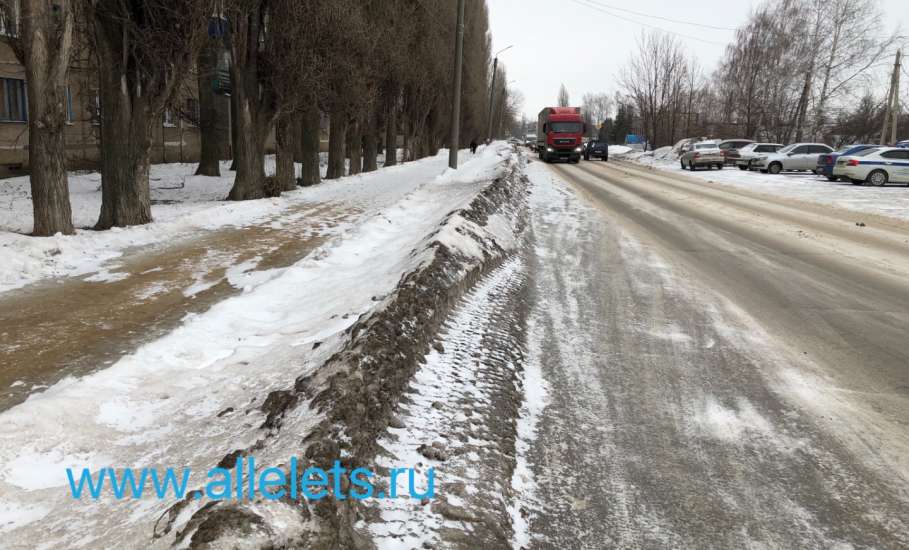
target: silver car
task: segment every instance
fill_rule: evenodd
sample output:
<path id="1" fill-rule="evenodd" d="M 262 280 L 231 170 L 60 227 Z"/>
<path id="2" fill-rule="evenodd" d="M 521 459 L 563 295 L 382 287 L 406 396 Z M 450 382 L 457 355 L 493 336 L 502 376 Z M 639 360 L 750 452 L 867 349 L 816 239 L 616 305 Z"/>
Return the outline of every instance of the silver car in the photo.
<path id="1" fill-rule="evenodd" d="M 727 161 L 733 161 L 740 170 L 749 170 L 753 159 L 764 154 L 775 153 L 784 147 L 784 144 L 770 143 L 751 143 L 737 150 L 729 151 L 726 156 Z"/>
<path id="2" fill-rule="evenodd" d="M 775 153 L 763 154 L 754 158 L 750 166 L 753 169 L 757 169 L 762 172 L 776 174 L 782 171 L 812 171 L 816 168 L 819 156 L 833 152 L 832 148 L 824 144 L 816 143 L 796 143 L 786 146 Z"/>

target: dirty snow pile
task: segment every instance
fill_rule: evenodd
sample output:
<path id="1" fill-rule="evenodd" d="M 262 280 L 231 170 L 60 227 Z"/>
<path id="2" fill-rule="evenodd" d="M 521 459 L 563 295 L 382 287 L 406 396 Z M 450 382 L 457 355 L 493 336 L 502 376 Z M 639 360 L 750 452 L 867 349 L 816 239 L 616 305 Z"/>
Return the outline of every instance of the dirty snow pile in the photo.
<path id="1" fill-rule="evenodd" d="M 80 378 L 67 378 L 0 415 L 0 531 L 4 540 L 55 547 L 79 545 L 99 547 L 130 545 L 149 538 L 156 520 L 174 501 L 153 499 L 117 501 L 111 496 L 95 501 L 75 502 L 68 492 L 65 467 L 190 467 L 195 472 L 205 472 L 234 449 L 251 447 L 262 435 L 262 399 L 272 390 L 285 388 L 297 376 L 314 370 L 341 346 L 344 331 L 394 289 L 402 276 L 425 260 L 421 254 L 413 254 L 453 209 L 465 207 L 504 167 L 512 149 L 498 142 L 471 155 L 462 152 L 463 172 L 443 175 L 447 154 L 290 193 L 291 198 L 261 201 L 265 210 L 284 208 L 291 200 L 349 200 L 370 208 L 371 213 L 297 263 L 249 284 L 243 293 L 226 299 L 203 313 L 188 316 L 180 327 L 125 356 L 112 366 Z M 286 420 L 282 436 L 255 456 L 264 463 L 280 464 L 299 450 L 300 435 L 320 419 L 303 408 Z M 170 547 L 182 524 L 149 546 Z M 228 206 L 242 210 L 244 205 L 261 212 L 254 202 Z M 236 217 L 250 219 L 244 211 Z"/>

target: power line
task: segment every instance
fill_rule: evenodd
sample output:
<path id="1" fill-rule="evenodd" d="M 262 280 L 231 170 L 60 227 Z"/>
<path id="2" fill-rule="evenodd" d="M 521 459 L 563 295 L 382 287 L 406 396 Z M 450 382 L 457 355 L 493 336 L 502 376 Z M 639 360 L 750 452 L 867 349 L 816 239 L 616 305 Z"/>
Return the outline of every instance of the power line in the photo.
<path id="1" fill-rule="evenodd" d="M 580 6 L 593 9 L 622 20 L 646 27 L 654 29 L 683 38 L 713 45 L 725 46 L 725 43 L 708 40 L 676 32 L 654 25 L 634 20 L 612 12 L 605 8 L 599 5 L 591 3 L 593 0 L 570 0 Z"/>
<path id="2" fill-rule="evenodd" d="M 654 15 L 643 13 L 607 4 L 603 4 L 595 0 L 588 0 L 591 4 L 595 4 L 601 7 L 609 9 L 633 14 L 639 16 L 651 18 L 676 23 L 717 30 L 730 31 L 735 31 L 738 29 L 727 27 L 715 26 L 689 21 L 680 20 Z"/>

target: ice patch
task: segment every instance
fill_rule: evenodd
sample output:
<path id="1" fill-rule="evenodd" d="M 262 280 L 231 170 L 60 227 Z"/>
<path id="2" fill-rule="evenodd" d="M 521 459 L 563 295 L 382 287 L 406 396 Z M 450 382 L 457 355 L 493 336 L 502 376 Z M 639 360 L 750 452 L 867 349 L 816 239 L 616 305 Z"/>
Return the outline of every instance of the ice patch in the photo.
<path id="1" fill-rule="evenodd" d="M 5 464 L 0 472 L 0 479 L 9 484 L 28 491 L 33 491 L 68 485 L 66 469 L 72 468 L 80 472 L 83 467 L 95 471 L 110 464 L 110 459 L 101 453 L 79 452 L 68 453 L 58 447 L 43 452 L 33 447 L 25 449 L 14 458 Z"/>
<path id="2" fill-rule="evenodd" d="M 717 439 L 732 443 L 742 443 L 751 436 L 758 435 L 764 437 L 772 437 L 774 433 L 771 423 L 762 416 L 747 399 L 740 397 L 736 399 L 736 408 L 726 407 L 713 396 L 707 396 L 695 414 L 692 420 L 703 432 Z"/>

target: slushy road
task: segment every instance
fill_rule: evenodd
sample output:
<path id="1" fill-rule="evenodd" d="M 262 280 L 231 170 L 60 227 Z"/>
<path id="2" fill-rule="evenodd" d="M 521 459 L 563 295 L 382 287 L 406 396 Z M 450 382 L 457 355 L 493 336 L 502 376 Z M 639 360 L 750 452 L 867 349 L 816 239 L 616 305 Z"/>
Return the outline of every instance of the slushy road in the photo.
<path id="1" fill-rule="evenodd" d="M 536 508 L 528 523 L 533 547 L 546 548 L 813 548 L 850 547 L 905 548 L 909 541 L 909 226 L 902 222 L 784 200 L 619 163 L 586 162 L 551 166 L 535 161 L 527 167 L 533 186 L 532 221 L 535 243 L 528 266 L 533 296 L 529 357 L 541 366 L 548 397 L 528 459 L 536 484 Z"/>

